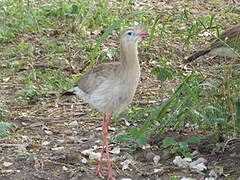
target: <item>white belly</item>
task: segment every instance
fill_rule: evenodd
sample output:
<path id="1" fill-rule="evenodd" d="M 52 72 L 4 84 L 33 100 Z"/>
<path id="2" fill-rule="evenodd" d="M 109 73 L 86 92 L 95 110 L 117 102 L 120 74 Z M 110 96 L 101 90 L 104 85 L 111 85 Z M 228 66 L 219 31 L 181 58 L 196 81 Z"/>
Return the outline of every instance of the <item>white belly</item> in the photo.
<path id="1" fill-rule="evenodd" d="M 100 112 L 105 113 L 117 113 L 122 111 L 123 110 L 129 105 L 133 98 L 137 85 L 137 81 L 135 80 L 136 82 L 127 81 L 123 82 L 115 82 L 110 80 L 106 80 L 95 90 L 90 94 L 88 99 L 87 100 L 90 105 L 94 108 Z"/>

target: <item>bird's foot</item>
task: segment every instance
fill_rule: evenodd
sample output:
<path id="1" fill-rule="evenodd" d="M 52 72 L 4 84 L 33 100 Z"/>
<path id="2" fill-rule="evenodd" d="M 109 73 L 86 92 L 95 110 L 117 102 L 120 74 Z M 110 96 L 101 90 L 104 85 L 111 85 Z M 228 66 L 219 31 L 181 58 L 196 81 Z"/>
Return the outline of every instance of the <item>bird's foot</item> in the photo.
<path id="1" fill-rule="evenodd" d="M 96 175 L 102 177 L 100 178 L 104 177 L 102 166 L 102 164 L 100 162 L 97 167 Z"/>
<path id="2" fill-rule="evenodd" d="M 116 180 L 114 177 L 110 176 L 109 176 L 107 180 Z"/>
<path id="3" fill-rule="evenodd" d="M 116 180 L 113 176 L 112 170 L 111 166 L 109 166 L 108 171 L 108 179 L 106 180 Z M 109 165 L 109 164 L 108 163 L 108 165 Z"/>

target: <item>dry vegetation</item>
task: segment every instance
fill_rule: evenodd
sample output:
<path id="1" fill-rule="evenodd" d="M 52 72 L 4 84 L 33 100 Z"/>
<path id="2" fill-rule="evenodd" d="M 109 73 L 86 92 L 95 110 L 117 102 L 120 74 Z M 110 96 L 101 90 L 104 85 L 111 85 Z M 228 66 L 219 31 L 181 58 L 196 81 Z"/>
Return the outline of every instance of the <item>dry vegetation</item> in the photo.
<path id="1" fill-rule="evenodd" d="M 113 155 L 115 173 L 118 180 L 122 177 L 128 177 L 134 180 L 146 180 L 150 179 L 177 180 L 183 177 L 191 177 L 198 180 L 210 177 L 209 173 L 213 170 L 217 173 L 215 179 L 235 180 L 240 178 L 240 155 L 239 126 L 240 112 L 239 97 L 240 91 L 239 72 L 239 60 L 224 58 L 205 56 L 190 65 L 183 65 L 182 60 L 193 52 L 209 44 L 209 39 L 230 25 L 240 23 L 240 5 L 238 1 L 216 0 L 206 1 L 191 0 L 187 1 L 169 0 L 164 1 L 152 0 L 145 1 L 87 0 L 70 1 L 64 0 L 50 1 L 0 0 L 0 127 L 0 179 L 12 180 L 59 179 L 84 180 L 97 179 L 94 174 L 97 161 L 81 153 L 85 150 L 95 147 L 96 152 L 100 151 L 99 142 L 101 122 L 99 114 L 77 99 L 60 96 L 61 92 L 73 86 L 74 81 L 80 77 L 88 68 L 98 63 L 117 60 L 118 54 L 118 35 L 123 28 L 135 25 L 135 23 L 144 23 L 150 35 L 139 47 L 139 53 L 142 69 L 142 77 L 134 101 L 129 108 L 113 120 L 111 147 L 120 147 L 121 153 Z M 208 169 L 200 173 L 187 169 L 176 168 L 172 161 L 177 154 L 194 158 L 203 157 L 208 160 L 207 165 Z M 166 148 L 161 147 L 164 137 L 171 137 L 178 142 L 183 142 L 195 136 L 199 138 L 181 148 L 176 143 Z M 128 169 L 122 170 L 124 160 L 133 160 Z M 160 155 L 160 161 L 154 165 L 153 158 Z M 158 173 L 153 169 L 161 169 Z"/>

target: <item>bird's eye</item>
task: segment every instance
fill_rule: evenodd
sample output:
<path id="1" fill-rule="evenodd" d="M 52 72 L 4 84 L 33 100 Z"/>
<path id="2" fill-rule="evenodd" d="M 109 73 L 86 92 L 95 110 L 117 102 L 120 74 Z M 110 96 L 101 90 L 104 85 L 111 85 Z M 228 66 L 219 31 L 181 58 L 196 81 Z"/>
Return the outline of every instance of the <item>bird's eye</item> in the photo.
<path id="1" fill-rule="evenodd" d="M 131 36 L 133 33 L 134 32 L 128 32 L 127 35 Z"/>

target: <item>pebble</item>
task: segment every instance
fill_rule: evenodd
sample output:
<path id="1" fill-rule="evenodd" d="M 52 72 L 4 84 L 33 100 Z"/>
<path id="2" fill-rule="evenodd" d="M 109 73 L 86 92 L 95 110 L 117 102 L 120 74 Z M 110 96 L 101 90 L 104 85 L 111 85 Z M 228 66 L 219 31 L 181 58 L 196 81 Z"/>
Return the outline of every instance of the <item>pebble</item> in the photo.
<path id="1" fill-rule="evenodd" d="M 9 167 L 14 163 L 8 162 L 3 162 L 3 166 L 5 167 Z"/>
<path id="2" fill-rule="evenodd" d="M 72 127 L 77 127 L 78 126 L 78 122 L 75 120 L 73 121 L 68 125 Z"/>

